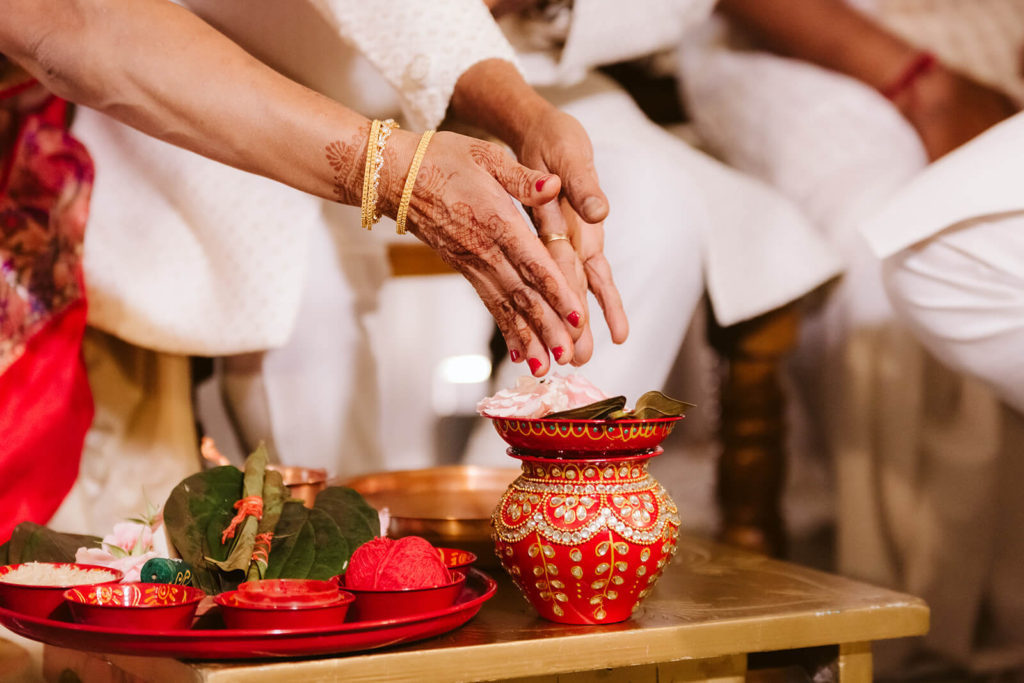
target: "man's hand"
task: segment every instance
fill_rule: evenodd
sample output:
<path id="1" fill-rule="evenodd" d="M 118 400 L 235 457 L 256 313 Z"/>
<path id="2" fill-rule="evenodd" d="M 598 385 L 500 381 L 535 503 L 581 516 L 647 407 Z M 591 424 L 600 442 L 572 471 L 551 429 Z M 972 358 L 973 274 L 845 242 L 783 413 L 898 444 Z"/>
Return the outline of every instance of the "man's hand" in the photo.
<path id="1" fill-rule="evenodd" d="M 917 79 L 913 85 L 894 99 L 894 103 L 917 131 L 931 160 L 935 160 L 970 140 L 994 125 L 1017 113 L 1018 107 L 1004 94 L 957 72 L 938 66 Z"/>
<path id="2" fill-rule="evenodd" d="M 537 0 L 484 0 L 484 4 L 488 7 L 494 17 L 499 18 L 504 15 L 517 12 L 537 4 Z"/>
<path id="3" fill-rule="evenodd" d="M 528 86 L 511 63 L 490 59 L 471 67 L 458 81 L 452 100 L 452 111 L 459 118 L 484 129 L 509 145 L 521 163 L 533 170 L 551 174 L 560 181 L 560 201 L 532 205 L 531 214 L 539 234 L 545 242 L 555 235 L 567 235 L 569 240 L 547 241 L 548 249 L 585 306 L 587 289 L 593 292 L 601 305 L 613 340 L 622 343 L 628 334 L 628 325 L 619 294 L 612 279 L 610 266 L 603 253 L 604 239 L 603 222 L 609 211 L 608 201 L 600 187 L 594 166 L 592 146 L 589 137 L 576 119 L 554 107 Z M 585 311 L 583 334 L 576 340 L 572 363 L 579 365 L 589 359 L 593 348 L 589 320 Z"/>
<path id="4" fill-rule="evenodd" d="M 583 222 L 564 196 L 558 202 L 561 224 L 567 232 L 549 232 L 545 227 L 538 227 L 541 239 L 547 243 L 548 250 L 570 283 L 576 286 L 578 295 L 586 308 L 587 290 L 592 291 L 600 304 L 612 339 L 616 343 L 623 343 L 628 336 L 629 326 L 620 295 L 614 283 L 610 266 L 603 252 L 604 242 L 604 231 L 603 222 L 591 224 Z M 581 365 L 590 359 L 593 349 L 592 331 L 589 325 L 575 344 L 573 365 Z M 567 235 L 565 240 L 559 239 L 551 240 L 551 235 Z M 534 209 L 532 213 L 537 214 L 538 209 Z"/>
<path id="5" fill-rule="evenodd" d="M 628 335 L 628 323 L 621 299 L 613 280 L 610 266 L 604 254 L 604 219 L 608 213 L 608 202 L 599 184 L 589 137 L 575 118 L 549 105 L 546 110 L 534 117 L 520 139 L 517 155 L 521 162 L 528 167 L 557 174 L 562 179 L 561 201 L 534 207 L 532 215 L 539 234 L 544 241 L 557 234 L 568 234 L 574 254 L 567 253 L 565 241 L 548 242 L 548 248 L 571 284 L 576 281 L 581 299 L 586 300 L 586 289 L 592 291 L 600 304 L 613 341 L 622 344 Z M 573 363 L 579 365 L 589 360 L 593 347 L 592 334 L 589 326 L 577 342 Z"/>

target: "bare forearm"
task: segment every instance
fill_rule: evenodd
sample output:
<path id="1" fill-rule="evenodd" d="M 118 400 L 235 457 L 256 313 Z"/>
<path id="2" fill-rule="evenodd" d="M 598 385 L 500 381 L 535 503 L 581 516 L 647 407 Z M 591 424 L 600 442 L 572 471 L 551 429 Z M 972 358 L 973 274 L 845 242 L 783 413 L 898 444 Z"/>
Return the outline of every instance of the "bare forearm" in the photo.
<path id="1" fill-rule="evenodd" d="M 482 129 L 500 139 L 517 151 L 522 145 L 527 127 L 542 112 L 552 107 L 528 85 L 514 65 L 504 60 L 490 59 L 478 63 L 466 71 L 458 80 L 450 104 L 450 111 L 458 119 Z"/>
<path id="2" fill-rule="evenodd" d="M 0 51 L 20 63 L 57 94 L 103 111 L 148 133 L 238 167 L 274 178 L 305 191 L 353 204 L 360 204 L 368 122 L 349 110 L 274 73 L 192 15 L 165 0 L 0 0 Z M 554 358 L 563 364 L 574 360 L 574 344 L 584 333 L 586 308 L 541 242 L 526 225 L 513 199 L 531 208 L 552 203 L 560 189 L 547 173 L 529 170 L 511 160 L 497 145 L 442 131 L 431 139 L 409 196 L 403 194 L 418 135 L 396 129 L 386 144 L 375 208 L 394 218 L 401 199 L 408 200 L 408 231 L 433 248 L 468 279 L 493 315 L 507 342 L 539 377 L 549 370 L 548 349 L 559 349 Z"/>
<path id="3" fill-rule="evenodd" d="M 718 8 L 728 17 L 773 51 L 811 62 L 856 78 L 876 88 L 884 88 L 897 77 L 916 53 L 916 49 L 840 0 L 720 0 Z"/>
<path id="4" fill-rule="evenodd" d="M 360 145 L 367 122 L 354 112 L 280 75 L 258 61 L 189 12 L 165 0 L 0 0 L 0 51 L 25 67 L 56 94 L 107 114 L 156 137 L 236 167 L 270 177 L 310 193 L 351 203 L 361 190 L 361 149 L 342 155 L 341 168 L 331 169 L 324 151 L 330 142 L 340 140 L 348 147 Z"/>

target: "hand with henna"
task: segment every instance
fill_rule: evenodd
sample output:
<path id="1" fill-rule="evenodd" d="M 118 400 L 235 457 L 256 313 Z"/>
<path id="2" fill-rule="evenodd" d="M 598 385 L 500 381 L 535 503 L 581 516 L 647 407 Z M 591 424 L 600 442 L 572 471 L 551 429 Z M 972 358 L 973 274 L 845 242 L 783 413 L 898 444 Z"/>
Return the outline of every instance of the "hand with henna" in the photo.
<path id="1" fill-rule="evenodd" d="M 513 198 L 529 208 L 555 202 L 561 186 L 558 176 L 529 169 L 517 163 L 508 152 L 496 144 L 448 132 L 439 132 L 431 140 L 415 183 L 408 216 L 408 230 L 439 253 L 440 257 L 469 280 L 494 318 L 506 342 L 513 361 L 525 360 L 536 377 L 546 374 L 550 368 L 549 353 L 562 365 L 575 360 L 576 344 L 585 331 L 585 298 L 581 298 L 515 206 Z M 418 139 L 416 135 L 398 131 L 387 149 L 380 190 L 380 206 L 386 214 L 395 216 L 406 175 Z"/>
<path id="2" fill-rule="evenodd" d="M 154 136 L 241 169 L 269 177 L 315 195 L 360 206 L 369 122 L 357 113 L 267 67 L 186 9 L 166 0 L 81 0 L 70 13 L 60 0 L 7 0 L 0 16 L 0 51 L 32 74 L 52 92 L 71 101 L 97 109 Z M 534 375 L 546 374 L 550 366 L 548 351 L 562 364 L 575 360 L 575 344 L 586 328 L 585 304 L 519 212 L 513 199 L 533 208 L 556 199 L 562 187 L 557 176 L 523 167 L 498 145 L 443 131 L 432 139 L 416 180 L 408 216 L 408 230 L 432 247 L 471 282 L 502 330 L 514 360 L 527 361 Z M 387 145 L 380 182 L 378 210 L 394 218 L 419 135 L 396 129 Z M 168 53 L 150 39 L 152 26 L 159 25 L 166 44 L 189 45 L 189 50 Z"/>
<path id="3" fill-rule="evenodd" d="M 576 119 L 553 106 L 531 88 L 511 64 L 498 60 L 486 60 L 467 70 L 459 80 L 452 98 L 451 111 L 461 119 L 480 127 L 507 143 L 522 164 L 537 171 L 556 174 L 561 182 L 560 202 L 531 205 L 530 212 L 538 233 L 585 306 L 587 289 L 593 292 L 602 308 L 613 342 L 622 343 L 628 335 L 628 321 L 605 254 L 603 222 L 609 211 L 608 201 L 600 187 L 593 160 L 592 145 L 586 132 Z M 589 360 L 593 349 L 592 334 L 588 323 L 576 343 L 572 363 L 579 366 Z M 566 235 L 569 239 L 548 241 L 555 235 Z"/>

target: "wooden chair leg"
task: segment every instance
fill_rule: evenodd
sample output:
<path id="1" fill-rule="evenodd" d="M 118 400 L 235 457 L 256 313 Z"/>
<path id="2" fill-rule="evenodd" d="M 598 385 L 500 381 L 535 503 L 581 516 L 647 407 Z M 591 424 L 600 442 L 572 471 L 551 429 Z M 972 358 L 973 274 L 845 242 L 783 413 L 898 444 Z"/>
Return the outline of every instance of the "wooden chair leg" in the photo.
<path id="1" fill-rule="evenodd" d="M 781 499 L 785 477 L 785 407 L 779 377 L 781 363 L 788 352 L 795 347 L 800 317 L 797 305 L 791 305 L 727 328 L 711 328 L 711 342 L 724 359 L 721 383 L 720 435 L 723 449 L 718 470 L 717 497 L 722 517 L 721 540 L 727 543 L 777 556 L 785 554 L 786 539 L 781 510 Z"/>

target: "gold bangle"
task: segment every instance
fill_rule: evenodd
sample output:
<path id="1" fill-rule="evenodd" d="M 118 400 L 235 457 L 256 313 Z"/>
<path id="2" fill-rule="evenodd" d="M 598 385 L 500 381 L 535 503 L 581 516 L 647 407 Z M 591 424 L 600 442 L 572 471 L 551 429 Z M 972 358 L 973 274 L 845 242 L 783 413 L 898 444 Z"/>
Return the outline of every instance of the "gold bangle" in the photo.
<path id="1" fill-rule="evenodd" d="M 416 178 L 430 141 L 435 131 L 429 130 L 423 133 L 413 157 L 405 182 L 396 218 L 396 234 L 405 234 L 406 219 Z"/>
<path id="2" fill-rule="evenodd" d="M 549 244 L 554 241 L 563 240 L 571 241 L 567 233 L 553 233 L 546 235 L 539 235 L 541 241 L 545 244 Z"/>
<path id="3" fill-rule="evenodd" d="M 370 201 L 372 193 L 372 170 L 374 166 L 374 159 L 376 148 L 376 143 L 380 128 L 380 120 L 373 120 L 369 132 L 367 144 L 365 161 L 361 203 L 361 224 L 364 229 L 369 229 L 372 225 L 369 219 L 370 209 Z"/>
<path id="4" fill-rule="evenodd" d="M 362 228 L 369 230 L 381 217 L 377 209 L 380 174 L 384 160 L 384 150 L 392 130 L 399 126 L 392 118 L 382 121 L 375 119 L 372 123 L 367 145 L 366 162 L 364 169 L 364 182 L 362 198 Z"/>
<path id="5" fill-rule="evenodd" d="M 380 131 L 377 140 L 371 189 L 371 197 L 370 210 L 371 226 L 380 220 L 381 214 L 377 207 L 379 196 L 380 173 L 384 163 L 384 151 L 393 129 L 399 127 L 398 123 L 392 119 L 388 119 L 381 122 Z"/>

